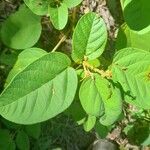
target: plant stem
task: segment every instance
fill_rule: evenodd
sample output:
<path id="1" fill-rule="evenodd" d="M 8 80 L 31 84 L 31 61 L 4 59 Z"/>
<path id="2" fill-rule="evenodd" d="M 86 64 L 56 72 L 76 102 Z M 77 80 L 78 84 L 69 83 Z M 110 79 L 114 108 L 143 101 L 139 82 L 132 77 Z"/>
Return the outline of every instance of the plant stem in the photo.
<path id="1" fill-rule="evenodd" d="M 83 61 L 83 67 L 86 68 L 86 67 L 91 70 L 99 74 L 103 77 L 110 78 L 112 77 L 112 75 L 111 71 L 107 70 L 108 71 L 101 70 L 97 68 L 96 68 L 91 65 L 86 61 Z"/>
<path id="2" fill-rule="evenodd" d="M 57 44 L 53 49 L 51 52 L 55 52 L 64 41 L 66 40 L 67 36 L 68 35 L 64 35 Z"/>
<path id="3" fill-rule="evenodd" d="M 70 32 L 70 29 L 67 33 L 67 34 L 64 35 L 53 49 L 51 52 L 55 52 L 58 48 L 67 38 L 67 36 Z M 72 18 L 72 28 L 74 28 L 74 24 L 75 22 L 77 9 L 75 8 L 73 9 Z"/>
<path id="4" fill-rule="evenodd" d="M 74 27 L 76 20 L 76 18 L 77 8 L 73 8 L 72 17 L 72 27 L 74 31 Z"/>

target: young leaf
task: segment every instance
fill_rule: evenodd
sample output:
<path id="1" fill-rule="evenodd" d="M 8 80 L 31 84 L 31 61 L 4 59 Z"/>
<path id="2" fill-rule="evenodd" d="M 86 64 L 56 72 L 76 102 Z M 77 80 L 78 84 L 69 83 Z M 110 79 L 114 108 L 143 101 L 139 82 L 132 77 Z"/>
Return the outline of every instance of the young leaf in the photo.
<path id="1" fill-rule="evenodd" d="M 37 139 L 40 137 L 41 131 L 41 124 L 36 124 L 34 125 L 27 125 L 25 126 L 25 130 L 28 136 L 32 136 L 30 137 Z"/>
<path id="2" fill-rule="evenodd" d="M 66 4 L 68 8 L 71 8 L 76 6 L 80 4 L 83 0 L 65 0 L 62 2 Z"/>
<path id="3" fill-rule="evenodd" d="M 84 130 L 88 132 L 89 131 L 95 126 L 96 121 L 96 117 L 94 116 L 89 115 L 85 123 L 83 124 Z"/>
<path id="4" fill-rule="evenodd" d="M 29 150 L 30 148 L 30 144 L 28 135 L 23 131 L 19 131 L 16 138 L 16 144 L 19 150 Z"/>
<path id="5" fill-rule="evenodd" d="M 124 48 L 131 47 L 137 48 L 145 50 L 150 51 L 150 45 L 148 41 L 149 41 L 150 37 L 150 31 L 144 34 L 140 34 L 140 32 L 136 32 L 132 30 L 125 24 L 123 24 L 120 29 L 118 33 L 117 39 L 116 42 L 116 49 L 119 50 Z"/>
<path id="6" fill-rule="evenodd" d="M 48 7 L 49 3 L 48 5 L 48 0 L 24 0 L 24 3 L 30 8 L 32 12 L 38 15 L 47 15 L 48 13 Z"/>
<path id="7" fill-rule="evenodd" d="M 88 61 L 89 64 L 96 68 L 100 67 L 101 64 L 101 60 L 99 59 L 96 59 Z"/>
<path id="8" fill-rule="evenodd" d="M 140 30 L 144 30 L 146 27 L 146 31 L 150 31 L 150 12 L 149 14 L 150 6 L 150 1 L 148 0 L 125 0 L 123 4 L 123 11 L 125 20 L 129 27 L 133 30 L 140 31 Z"/>
<path id="9" fill-rule="evenodd" d="M 112 67 L 113 80 L 115 80 L 120 83 L 123 88 L 123 89 L 125 92 L 125 100 L 130 103 L 133 104 L 137 105 L 139 107 L 146 109 L 150 109 L 150 98 L 149 94 L 150 88 L 150 52 L 134 48 L 127 48 L 119 51 L 115 54 Z"/>
<path id="10" fill-rule="evenodd" d="M 79 21 L 75 29 L 73 36 L 73 48 L 72 57 L 75 62 L 81 61 L 84 59 L 85 55 L 89 60 L 94 59 L 100 56 L 103 52 L 106 44 L 107 38 L 107 32 L 105 24 L 102 18 L 100 18 L 97 14 L 93 13 L 89 13 L 85 15 L 79 20 Z"/>
<path id="11" fill-rule="evenodd" d="M 70 105 L 73 100 L 76 91 L 77 85 L 77 76 L 75 70 L 69 67 L 70 63 L 70 59 L 65 55 L 57 52 L 58 53 L 49 53 L 41 57 L 29 65 L 15 76 L 13 78 L 6 88 L 2 93 L 0 97 L 0 101 L 1 109 L 1 115 L 5 118 L 11 121 L 22 124 L 31 124 L 41 122 L 51 118 L 64 111 Z"/>
<path id="12" fill-rule="evenodd" d="M 100 76 L 96 74 L 95 73 L 93 80 L 91 77 L 83 81 L 83 82 L 80 88 L 79 95 L 81 104 L 83 108 L 86 112 L 87 114 L 92 115 L 97 117 L 101 116 L 104 112 L 104 107 L 101 96 L 99 92 L 98 86 L 101 86 L 101 80 L 102 80 Z"/>
<path id="13" fill-rule="evenodd" d="M 60 6 L 55 7 L 49 6 L 48 13 L 49 11 L 50 19 L 52 23 L 56 29 L 61 30 L 66 26 L 68 19 L 68 9 L 65 3 L 61 3 Z"/>
<path id="14" fill-rule="evenodd" d="M 111 91 L 112 93 L 109 99 L 105 100 L 103 100 L 105 109 L 105 113 L 100 119 L 100 123 L 105 126 L 109 126 L 113 124 L 114 122 L 118 120 L 122 112 L 122 99 L 120 89 L 116 88 L 118 87 L 113 87 L 111 84 Z"/>
<path id="15" fill-rule="evenodd" d="M 41 32 L 41 18 L 38 16 L 34 14 L 27 8 L 24 5 L 20 7 L 19 11 L 9 16 L 8 19 L 6 19 L 2 25 L 1 32 L 1 38 L 4 44 L 11 48 L 16 49 L 25 49 L 33 46 L 38 40 L 40 36 Z"/>

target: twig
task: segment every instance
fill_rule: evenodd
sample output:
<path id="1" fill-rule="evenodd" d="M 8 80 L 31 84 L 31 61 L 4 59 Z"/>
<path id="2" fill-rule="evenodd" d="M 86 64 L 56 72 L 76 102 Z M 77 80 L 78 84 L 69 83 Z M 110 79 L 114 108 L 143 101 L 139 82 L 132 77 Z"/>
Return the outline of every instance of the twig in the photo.
<path id="1" fill-rule="evenodd" d="M 64 41 L 66 40 L 67 36 L 68 35 L 64 35 L 57 44 L 53 49 L 51 52 L 55 52 Z"/>
<path id="2" fill-rule="evenodd" d="M 99 74 L 103 77 L 110 78 L 112 77 L 112 75 L 111 71 L 107 70 L 108 71 L 101 70 L 97 68 L 96 68 L 91 65 L 86 61 L 83 61 L 83 67 L 85 68 L 86 67 L 91 70 Z"/>

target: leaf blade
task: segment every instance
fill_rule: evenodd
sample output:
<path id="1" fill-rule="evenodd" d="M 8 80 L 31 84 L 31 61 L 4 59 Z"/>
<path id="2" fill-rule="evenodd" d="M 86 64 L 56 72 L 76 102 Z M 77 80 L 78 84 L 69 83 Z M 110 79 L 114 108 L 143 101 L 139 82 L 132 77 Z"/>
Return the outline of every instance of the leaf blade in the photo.
<path id="1" fill-rule="evenodd" d="M 88 57 L 89 61 L 90 59 L 94 59 L 98 57 L 103 53 L 104 49 L 107 39 L 107 31 L 104 23 L 103 20 L 94 13 L 89 13 L 85 15 L 79 20 L 79 21 L 75 29 L 73 36 L 73 48 L 72 57 L 75 62 L 81 61 L 85 58 L 83 57 Z"/>
<path id="2" fill-rule="evenodd" d="M 73 68 L 67 67 L 70 65 L 70 61 L 68 57 L 61 53 L 51 53 L 45 55 L 41 57 L 37 60 L 29 65 L 23 70 L 17 74 L 3 92 L 0 97 L 1 109 L 1 115 L 5 118 L 14 122 L 22 124 L 31 124 L 40 122 L 51 118 L 55 116 L 63 111 L 68 107 L 69 107 L 73 100 L 76 91 L 77 85 L 77 76 L 75 71 Z"/>
<path id="3" fill-rule="evenodd" d="M 32 12 L 38 15 L 47 15 L 48 13 L 48 1 L 46 0 L 24 0 L 24 3 L 30 8 Z"/>
<path id="4" fill-rule="evenodd" d="M 68 8 L 71 8 L 76 6 L 80 4 L 83 0 L 76 0 L 72 1 L 68 0 L 65 0 L 62 2 L 66 4 Z"/>
<path id="5" fill-rule="evenodd" d="M 4 44 L 9 47 L 15 49 L 25 49 L 31 47 L 37 42 L 40 37 L 42 28 L 41 25 L 41 17 L 38 16 L 34 14 L 27 8 L 23 5 L 22 5 L 19 10 L 15 13 L 9 16 L 4 22 L 2 26 L 1 33 L 1 37 Z M 23 18 L 25 19 L 22 19 Z"/>
<path id="6" fill-rule="evenodd" d="M 80 101 L 83 108 L 86 112 L 88 114 L 92 116 L 94 116 L 98 117 L 102 115 L 104 111 L 104 108 L 101 96 L 98 89 L 99 84 L 97 84 L 98 80 L 101 80 L 99 76 L 97 75 L 94 76 L 95 79 L 92 79 L 91 77 L 85 80 L 84 81 L 81 86 L 80 88 L 79 95 Z"/>
<path id="7" fill-rule="evenodd" d="M 59 7 L 51 7 L 50 5 L 48 10 L 50 17 L 50 19 L 53 25 L 56 29 L 61 30 L 66 26 L 68 19 L 68 10 L 66 4 L 62 3 L 61 3 Z"/>
<path id="8" fill-rule="evenodd" d="M 113 79 L 120 83 L 125 93 L 125 100 L 130 103 L 142 108 L 147 109 L 149 109 L 150 107 L 149 96 L 148 92 L 150 88 L 149 76 L 150 68 L 150 53 L 147 51 L 142 50 L 134 48 L 126 48 L 119 51 L 118 52 L 114 57 L 113 65 L 112 67 Z"/>
<path id="9" fill-rule="evenodd" d="M 124 16 L 125 20 L 130 28 L 131 29 L 137 31 L 146 32 L 150 30 L 150 22 L 149 20 L 150 16 L 149 12 L 150 8 L 150 4 L 149 0 L 138 0 L 140 1 L 132 0 L 125 0 L 123 3 L 123 8 Z"/>
<path id="10" fill-rule="evenodd" d="M 30 143 L 28 135 L 23 131 L 19 131 L 16 138 L 16 144 L 18 148 L 18 149 L 23 150 L 29 150 L 30 148 Z"/>

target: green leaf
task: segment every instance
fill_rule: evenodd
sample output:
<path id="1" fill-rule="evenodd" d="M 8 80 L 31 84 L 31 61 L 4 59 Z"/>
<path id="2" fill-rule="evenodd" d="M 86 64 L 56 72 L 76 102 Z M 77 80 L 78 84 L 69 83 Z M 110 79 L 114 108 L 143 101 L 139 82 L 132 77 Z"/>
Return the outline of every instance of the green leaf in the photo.
<path id="1" fill-rule="evenodd" d="M 101 96 L 101 93 L 99 91 L 99 86 L 101 86 L 101 82 L 104 82 L 102 81 L 103 79 L 97 74 L 96 73 L 92 79 L 91 77 L 84 80 L 80 88 L 79 95 L 81 104 L 83 108 L 86 112 L 87 114 L 92 115 L 97 117 L 101 116 L 104 112 L 104 108 L 103 103 Z"/>
<path id="2" fill-rule="evenodd" d="M 24 124 L 31 124 L 41 122 L 49 119 L 57 115 L 62 112 L 69 107 L 73 100 L 76 91 L 77 85 L 77 76 L 75 70 L 69 67 L 70 63 L 70 59 L 64 54 L 56 52 L 46 54 L 33 62 L 16 75 L 15 75 L 11 81 L 2 93 L 0 97 L 1 115 L 5 118 L 13 122 Z"/>
<path id="3" fill-rule="evenodd" d="M 120 1 L 121 4 L 121 0 L 111 0 L 106 0 L 107 6 L 109 9 L 109 10 L 115 21 L 115 23 L 119 23 L 119 25 L 122 21 L 122 11 L 121 13 L 122 9 L 121 11 L 119 4 L 118 6 L 119 2 Z M 118 8 L 119 5 L 119 10 Z"/>
<path id="4" fill-rule="evenodd" d="M 84 69 L 79 69 L 77 70 L 76 71 L 78 77 L 78 80 L 81 81 L 85 78 Z M 80 82 L 80 84 L 81 84 L 81 83 Z"/>
<path id="5" fill-rule="evenodd" d="M 61 30 L 66 26 L 68 19 L 68 9 L 66 5 L 67 4 L 61 3 L 60 6 L 56 6 L 56 7 L 49 6 L 48 13 L 49 11 L 50 19 L 52 23 L 56 29 Z"/>
<path id="6" fill-rule="evenodd" d="M 30 87 L 30 89 L 36 89 L 36 86 L 41 86 L 41 83 L 37 82 L 37 84 L 35 84 L 34 82 L 35 78 L 37 81 L 43 82 L 45 81 L 46 83 L 50 78 L 50 80 L 56 77 L 56 75 L 64 71 L 70 64 L 71 63 L 69 58 L 64 54 L 56 52 L 57 53 L 46 53 L 44 52 L 46 51 L 41 51 L 41 53 L 45 53 L 42 57 L 39 57 L 37 54 L 37 57 L 34 57 L 27 63 L 26 59 L 23 59 L 21 63 L 20 64 L 21 68 L 20 69 L 21 71 L 19 72 L 14 66 L 14 70 L 17 70 L 12 76 L 11 78 L 17 78 L 23 75 L 26 75 L 28 75 L 25 79 L 31 76 L 31 78 L 28 78 L 31 80 L 30 83 L 33 82 L 34 84 L 33 83 Z M 12 100 L 8 100 L 8 102 L 4 97 L 4 104 L 1 98 L 0 101 L 1 106 L 6 105 L 14 101 L 15 99 L 16 98 L 12 98 Z M 30 53 L 31 52 L 29 51 L 33 49 L 28 49 L 24 51 L 23 52 L 21 58 L 24 58 L 23 56 L 27 57 L 26 54 L 28 55 L 29 54 L 29 59 L 30 58 L 33 56 L 28 53 Z M 13 86 L 10 84 L 17 84 L 13 80 L 3 92 L 1 95 L 6 94 L 7 96 L 6 91 L 10 90 L 9 89 L 9 86 Z M 20 90 L 21 94 L 16 97 L 22 97 L 22 95 L 24 96 L 25 91 L 22 93 Z M 22 82 L 24 81 L 18 81 L 18 83 Z M 44 65 L 46 64 L 47 66 L 45 67 Z M 41 76 L 44 74 L 45 74 L 43 77 Z M 25 87 L 26 90 L 28 87 Z M 41 78 L 46 77 L 43 79 Z M 59 65 L 58 66 L 58 67 L 55 66 Z M 38 76 L 35 75 L 39 74 L 38 75 Z M 29 84 L 25 85 L 27 86 Z M 32 70 L 34 71 L 29 71 Z M 47 72 L 46 74 L 44 73 Z M 64 62 L 63 60 L 64 58 Z M 45 70 L 46 68 L 47 70 Z M 46 71 L 48 70 L 48 72 Z M 19 86 L 21 86 L 20 84 Z M 15 92 L 15 89 L 14 90 Z"/>
<path id="7" fill-rule="evenodd" d="M 101 139 L 105 139 L 108 134 L 111 130 L 111 127 L 104 126 L 101 124 L 99 123 L 101 122 L 97 122 L 95 126 L 95 128 L 96 132 Z"/>
<path id="8" fill-rule="evenodd" d="M 8 78 L 7 76 L 6 84 L 5 86 L 10 83 L 10 82 L 15 75 L 24 69 L 33 62 L 41 57 L 46 54 L 47 54 L 47 52 L 39 48 L 30 48 L 28 49 L 27 49 L 23 51 L 19 54 L 18 59 L 13 68 L 9 73 Z"/>
<path id="9" fill-rule="evenodd" d="M 126 0 L 120 0 L 121 6 L 123 9 L 123 5 L 125 1 Z"/>
<path id="10" fill-rule="evenodd" d="M 150 133 L 149 136 L 148 136 L 146 140 L 145 138 L 145 141 L 140 145 L 145 146 L 150 146 Z M 149 131 L 150 132 L 150 128 Z"/>
<path id="11" fill-rule="evenodd" d="M 6 130 L 0 129 L 0 149 L 3 150 L 15 150 L 16 149 L 14 141 L 12 140 L 8 130 Z"/>
<path id="12" fill-rule="evenodd" d="M 86 114 L 81 105 L 79 100 L 74 100 L 74 102 L 72 104 L 65 112 L 66 115 L 71 115 L 73 119 L 77 122 L 82 119 L 86 116 Z"/>
<path id="13" fill-rule="evenodd" d="M 102 18 L 100 18 L 97 14 L 93 13 L 87 13 L 89 14 L 85 14 L 79 21 L 75 29 L 73 36 L 73 48 L 72 57 L 75 62 L 81 61 L 86 57 L 90 60 L 97 58 L 103 53 L 106 44 L 107 38 L 107 32 L 105 24 Z"/>
<path id="14" fill-rule="evenodd" d="M 150 89 L 150 52 L 134 48 L 127 48 L 119 51 L 115 54 L 113 62 L 112 69 L 113 80 L 114 80 L 120 83 L 125 93 L 125 100 L 130 103 L 135 105 L 141 108 L 148 109 L 150 109 L 150 103 L 149 99 L 150 99 L 149 93 Z"/>
<path id="15" fill-rule="evenodd" d="M 68 8 L 71 8 L 76 6 L 80 4 L 83 0 L 65 0 L 62 2 L 66 4 Z"/>
<path id="16" fill-rule="evenodd" d="M 85 123 L 83 124 L 84 130 L 88 132 L 89 131 L 95 126 L 96 121 L 96 117 L 94 116 L 89 115 Z"/>
<path id="17" fill-rule="evenodd" d="M 48 7 L 49 3 L 48 5 L 48 0 L 24 0 L 24 3 L 30 8 L 32 12 L 38 15 L 47 15 L 48 13 Z"/>
<path id="18" fill-rule="evenodd" d="M 131 124 L 128 124 L 124 129 L 124 131 L 130 143 L 133 143 L 134 145 L 145 146 L 150 146 L 150 126 L 149 122 L 138 120 L 138 121 Z M 140 135 L 139 133 L 140 130 Z"/>
<path id="19" fill-rule="evenodd" d="M 16 138 L 16 144 L 19 150 L 29 150 L 30 148 L 30 144 L 28 136 L 24 131 L 19 131 Z"/>
<path id="20" fill-rule="evenodd" d="M 101 117 L 100 119 L 100 123 L 103 125 L 107 126 L 111 125 L 116 121 L 118 120 L 122 112 L 122 99 L 120 89 L 119 89 L 116 87 L 115 87 L 104 78 L 97 74 L 94 74 L 92 78 L 91 77 L 85 80 L 84 81 L 81 86 L 80 89 L 79 95 L 82 107 L 86 112 L 89 115 L 97 117 Z"/>
<path id="21" fill-rule="evenodd" d="M 86 119 L 85 115 L 83 118 L 77 121 L 77 124 L 80 125 L 84 124 L 86 120 Z"/>
<path id="22" fill-rule="evenodd" d="M 104 103 L 105 110 L 105 114 L 100 118 L 100 123 L 105 126 L 109 126 L 113 124 L 119 119 L 122 113 L 122 98 L 121 94 L 120 89 L 115 86 L 116 85 L 111 85 L 111 95 L 109 99 L 103 101 Z"/>
<path id="23" fill-rule="evenodd" d="M 150 1 L 148 0 L 125 0 L 123 4 L 123 11 L 125 20 L 129 27 L 133 30 L 139 31 L 144 29 L 147 28 L 147 29 L 145 30 L 150 31 L 150 12 L 149 14 L 150 6 Z"/>
<path id="24" fill-rule="evenodd" d="M 118 33 L 116 44 L 116 49 L 118 50 L 129 47 L 137 48 L 145 50 L 150 51 L 150 45 L 148 41 L 149 41 L 150 37 L 150 31 L 144 34 L 140 34 L 140 32 L 136 32 L 132 30 L 125 24 L 123 24 L 120 29 Z"/>
<path id="25" fill-rule="evenodd" d="M 41 131 L 41 124 L 36 124 L 34 125 L 29 125 L 25 126 L 25 130 L 28 136 L 32 136 L 30 137 L 37 139 L 40 137 Z"/>
<path id="26" fill-rule="evenodd" d="M 16 49 L 25 49 L 31 47 L 37 42 L 40 37 L 41 31 L 41 18 L 38 16 L 34 14 L 27 8 L 24 5 L 20 7 L 19 11 L 11 15 L 6 19 L 2 25 L 1 32 L 1 38 L 4 44 L 11 48 Z"/>
<path id="27" fill-rule="evenodd" d="M 101 63 L 101 60 L 99 59 L 93 59 L 95 60 L 90 60 L 88 63 L 91 65 L 96 68 L 100 67 Z"/>
<path id="28" fill-rule="evenodd" d="M 123 129 L 123 133 L 125 133 L 125 135 L 129 135 L 128 134 L 130 131 L 130 129 L 131 131 L 134 126 L 133 124 L 129 124 Z"/>

